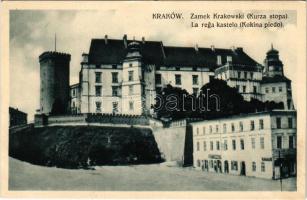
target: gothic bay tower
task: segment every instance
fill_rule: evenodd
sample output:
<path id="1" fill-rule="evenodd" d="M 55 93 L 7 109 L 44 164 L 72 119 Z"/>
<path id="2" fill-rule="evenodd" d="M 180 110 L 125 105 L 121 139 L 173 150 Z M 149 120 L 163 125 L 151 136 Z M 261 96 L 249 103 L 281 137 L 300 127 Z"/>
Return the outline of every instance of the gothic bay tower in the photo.
<path id="1" fill-rule="evenodd" d="M 139 115 L 143 113 L 144 105 L 143 99 L 145 84 L 143 79 L 142 58 L 140 51 L 140 43 L 135 41 L 129 43 L 127 49 L 128 51 L 123 63 L 123 72 L 122 95 L 123 100 L 122 103 L 123 113 L 128 114 L 137 114 Z"/>
<path id="2" fill-rule="evenodd" d="M 273 45 L 272 45 L 270 50 L 266 53 L 266 57 L 264 61 L 265 68 L 264 71 L 264 76 L 273 77 L 276 75 L 282 76 L 284 75 L 283 70 L 283 64 L 281 60 L 279 58 L 279 52 L 275 49 L 273 47 Z"/>
<path id="3" fill-rule="evenodd" d="M 69 71 L 70 71 L 69 67 L 71 58 L 70 54 L 55 52 L 44 52 L 39 56 L 40 70 L 40 113 L 49 115 L 50 114 L 63 114 L 68 113 L 69 109 L 70 94 L 69 79 Z"/>

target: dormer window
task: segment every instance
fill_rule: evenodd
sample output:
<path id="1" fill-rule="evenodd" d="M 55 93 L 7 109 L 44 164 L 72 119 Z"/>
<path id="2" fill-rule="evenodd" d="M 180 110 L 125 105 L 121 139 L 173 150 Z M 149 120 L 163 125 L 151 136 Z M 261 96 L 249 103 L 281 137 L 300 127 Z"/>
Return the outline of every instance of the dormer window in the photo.
<path id="1" fill-rule="evenodd" d="M 226 58 L 227 62 L 232 62 L 232 56 L 227 56 Z"/>
<path id="2" fill-rule="evenodd" d="M 218 55 L 217 58 L 217 65 L 222 65 L 222 59 L 221 55 Z"/>

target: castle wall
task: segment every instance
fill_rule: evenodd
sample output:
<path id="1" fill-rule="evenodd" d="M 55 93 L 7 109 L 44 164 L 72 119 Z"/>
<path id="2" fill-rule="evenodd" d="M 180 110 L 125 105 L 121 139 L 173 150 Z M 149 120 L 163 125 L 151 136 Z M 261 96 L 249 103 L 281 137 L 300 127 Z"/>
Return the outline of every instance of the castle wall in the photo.
<path id="1" fill-rule="evenodd" d="M 164 158 L 166 162 L 175 162 L 180 165 L 186 165 L 190 164 L 189 162 L 193 160 L 192 155 L 193 150 L 192 135 L 189 135 L 188 126 L 186 120 L 178 120 L 180 121 L 175 121 L 171 123 L 169 127 L 165 128 L 159 128 L 153 129 L 153 133 L 162 157 Z"/>

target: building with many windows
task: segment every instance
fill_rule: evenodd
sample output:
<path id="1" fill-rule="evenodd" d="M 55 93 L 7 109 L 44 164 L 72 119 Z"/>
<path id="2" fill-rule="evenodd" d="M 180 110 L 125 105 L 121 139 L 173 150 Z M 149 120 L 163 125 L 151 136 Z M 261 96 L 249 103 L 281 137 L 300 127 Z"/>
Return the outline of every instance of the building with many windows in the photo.
<path id="1" fill-rule="evenodd" d="M 277 111 L 264 112 L 239 115 L 226 118 L 195 122 L 191 123 L 193 131 L 193 153 L 194 167 L 202 170 L 206 172 L 211 172 L 267 178 L 271 178 L 275 179 L 280 177 L 280 171 L 283 177 L 291 176 L 296 174 L 296 111 L 276 110 Z"/>
<path id="2" fill-rule="evenodd" d="M 27 113 L 25 113 L 17 109 L 10 107 L 9 108 L 9 119 L 10 117 L 9 123 L 9 127 L 11 127 L 23 125 L 27 124 Z"/>
<path id="3" fill-rule="evenodd" d="M 264 67 L 259 64 L 242 50 L 243 48 L 220 49 L 213 46 L 209 48 L 193 47 L 182 47 L 164 46 L 161 41 L 146 41 L 143 37 L 141 41 L 132 40 L 128 40 L 126 34 L 122 39 L 109 39 L 106 35 L 104 39 L 92 39 L 89 51 L 89 53 L 83 54 L 78 84 L 71 87 L 72 91 L 78 89 L 76 93 L 78 99 L 72 96 L 71 107 L 74 112 L 81 113 L 109 113 L 132 114 L 140 115 L 143 114 L 152 114 L 152 105 L 155 104 L 155 97 L 167 84 L 185 89 L 190 93 L 198 94 L 203 85 L 209 82 L 211 77 L 223 79 L 232 87 L 236 87 L 246 100 L 250 100 L 254 98 L 264 101 L 270 101 L 283 102 L 286 109 L 293 109 L 291 93 L 291 82 L 283 75 L 282 64 L 275 50 L 271 50 L 267 53 L 266 66 Z M 275 92 L 269 92 L 275 87 Z"/>

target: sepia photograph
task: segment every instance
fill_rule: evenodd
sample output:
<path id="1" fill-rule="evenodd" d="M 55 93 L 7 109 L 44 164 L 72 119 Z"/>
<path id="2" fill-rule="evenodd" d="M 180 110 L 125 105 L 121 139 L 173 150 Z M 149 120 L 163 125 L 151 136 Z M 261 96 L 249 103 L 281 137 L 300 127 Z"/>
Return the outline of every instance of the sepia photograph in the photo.
<path id="1" fill-rule="evenodd" d="M 222 192 L 253 192 L 254 196 L 273 194 L 278 198 L 290 191 L 296 197 L 302 197 L 304 184 L 306 85 L 306 19 L 305 2 L 292 2 L 284 5 L 279 1 L 250 3 L 242 2 L 168 2 L 102 2 L 95 4 L 51 4 L 36 3 L 24 9 L 17 3 L 7 4 L 4 10 L 7 38 L 8 52 L 1 54 L 8 61 L 1 68 L 7 72 L 7 90 L 2 90 L 1 95 L 7 95 L 7 102 L 0 105 L 7 110 L 5 134 L 1 135 L 1 143 L 7 141 L 7 145 L 0 146 L 7 165 L 2 172 L 8 180 L 1 188 L 9 194 L 34 191 L 49 192 L 91 191 L 104 192 L 146 192 Z M 220 193 L 211 193 L 218 197 Z"/>

